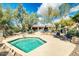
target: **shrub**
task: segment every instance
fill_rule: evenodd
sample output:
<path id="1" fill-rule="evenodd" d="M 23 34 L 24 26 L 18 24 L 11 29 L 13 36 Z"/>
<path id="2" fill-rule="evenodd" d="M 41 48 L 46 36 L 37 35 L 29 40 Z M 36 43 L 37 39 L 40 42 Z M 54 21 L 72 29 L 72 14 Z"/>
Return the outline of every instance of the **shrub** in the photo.
<path id="1" fill-rule="evenodd" d="M 67 34 L 71 36 L 75 36 L 76 34 L 76 29 L 72 29 L 68 31 Z"/>
<path id="2" fill-rule="evenodd" d="M 79 37 L 79 31 L 76 30 L 76 29 L 72 29 L 68 31 L 67 34 L 71 36 L 75 36 Z"/>
<path id="3" fill-rule="evenodd" d="M 76 31 L 76 36 L 79 37 L 79 31 Z"/>
<path id="4" fill-rule="evenodd" d="M 30 34 L 34 32 L 31 28 L 28 32 Z"/>

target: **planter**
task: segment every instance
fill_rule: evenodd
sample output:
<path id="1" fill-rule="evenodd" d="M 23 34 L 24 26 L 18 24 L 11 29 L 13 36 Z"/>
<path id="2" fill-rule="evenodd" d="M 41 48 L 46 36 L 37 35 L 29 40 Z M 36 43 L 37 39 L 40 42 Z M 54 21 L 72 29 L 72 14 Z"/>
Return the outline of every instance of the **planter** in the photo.
<path id="1" fill-rule="evenodd" d="M 72 37 L 72 38 L 71 42 L 77 44 L 79 44 L 79 38 L 77 37 Z"/>

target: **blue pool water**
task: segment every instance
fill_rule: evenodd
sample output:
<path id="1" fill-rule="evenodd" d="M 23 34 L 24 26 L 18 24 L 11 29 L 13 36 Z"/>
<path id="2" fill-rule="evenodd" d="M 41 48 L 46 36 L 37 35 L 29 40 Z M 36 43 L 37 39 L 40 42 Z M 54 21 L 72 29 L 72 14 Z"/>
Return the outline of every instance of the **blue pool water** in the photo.
<path id="1" fill-rule="evenodd" d="M 47 42 L 45 42 L 45 41 L 39 38 L 35 37 L 28 37 L 24 38 L 20 38 L 10 41 L 9 43 L 19 49 L 27 53 L 42 45 Z"/>

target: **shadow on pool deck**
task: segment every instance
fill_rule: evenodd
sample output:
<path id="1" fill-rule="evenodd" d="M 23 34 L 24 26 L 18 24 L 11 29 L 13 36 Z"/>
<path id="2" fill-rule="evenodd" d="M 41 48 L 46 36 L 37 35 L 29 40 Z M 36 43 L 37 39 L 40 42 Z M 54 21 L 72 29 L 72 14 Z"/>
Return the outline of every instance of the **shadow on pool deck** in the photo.
<path id="1" fill-rule="evenodd" d="M 5 52 L 0 52 L 0 56 L 7 56 L 8 52 L 9 51 L 3 51 Z"/>

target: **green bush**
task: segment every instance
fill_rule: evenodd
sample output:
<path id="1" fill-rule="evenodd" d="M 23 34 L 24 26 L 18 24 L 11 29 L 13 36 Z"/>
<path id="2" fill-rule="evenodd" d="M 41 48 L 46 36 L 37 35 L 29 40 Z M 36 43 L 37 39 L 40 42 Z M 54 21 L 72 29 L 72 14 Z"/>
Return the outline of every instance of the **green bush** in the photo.
<path id="1" fill-rule="evenodd" d="M 71 36 L 75 36 L 76 34 L 76 29 L 72 29 L 68 31 L 67 34 L 69 34 Z"/>
<path id="2" fill-rule="evenodd" d="M 31 28 L 28 32 L 30 34 L 34 32 Z"/>
<path id="3" fill-rule="evenodd" d="M 16 33 L 19 32 L 20 32 L 20 28 L 16 27 L 11 28 L 12 31 Z"/>
<path id="4" fill-rule="evenodd" d="M 76 36 L 79 37 L 79 31 L 76 31 Z"/>

